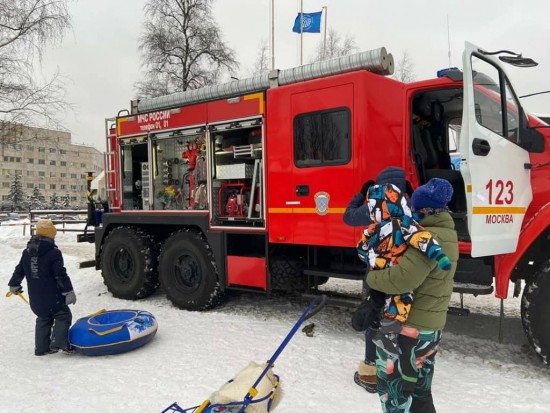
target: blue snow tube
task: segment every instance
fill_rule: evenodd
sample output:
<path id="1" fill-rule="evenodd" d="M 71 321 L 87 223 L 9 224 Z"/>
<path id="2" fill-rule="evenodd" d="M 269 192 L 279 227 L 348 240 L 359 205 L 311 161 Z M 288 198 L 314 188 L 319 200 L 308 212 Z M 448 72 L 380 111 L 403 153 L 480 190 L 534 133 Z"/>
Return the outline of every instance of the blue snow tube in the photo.
<path id="1" fill-rule="evenodd" d="M 69 342 L 77 353 L 89 356 L 94 356 L 116 354 L 126 352 L 142 346 L 152 340 L 158 330 L 158 325 L 154 316 L 147 311 L 133 310 L 115 310 L 109 311 L 101 310 L 101 311 L 79 319 L 69 330 Z"/>

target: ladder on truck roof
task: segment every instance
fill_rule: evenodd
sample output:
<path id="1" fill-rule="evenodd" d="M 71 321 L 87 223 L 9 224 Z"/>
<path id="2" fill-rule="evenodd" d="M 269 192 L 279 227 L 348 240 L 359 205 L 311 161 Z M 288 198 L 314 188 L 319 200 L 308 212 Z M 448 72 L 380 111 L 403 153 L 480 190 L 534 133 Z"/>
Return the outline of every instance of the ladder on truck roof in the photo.
<path id="1" fill-rule="evenodd" d="M 104 156 L 105 187 L 107 199 L 109 203 L 109 206 L 112 211 L 119 212 L 121 208 L 121 201 L 117 187 L 117 183 L 119 182 L 120 174 L 118 166 L 119 161 L 117 148 L 113 147 L 113 142 L 116 142 L 116 118 L 106 118 L 105 123 L 106 149 Z"/>

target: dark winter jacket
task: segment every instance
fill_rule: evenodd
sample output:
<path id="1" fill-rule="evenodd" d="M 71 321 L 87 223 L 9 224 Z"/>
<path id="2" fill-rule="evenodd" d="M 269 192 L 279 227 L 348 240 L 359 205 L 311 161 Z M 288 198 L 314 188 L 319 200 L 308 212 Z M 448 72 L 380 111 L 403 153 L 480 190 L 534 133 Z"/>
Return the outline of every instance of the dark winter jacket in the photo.
<path id="1" fill-rule="evenodd" d="M 46 237 L 33 236 L 29 241 L 16 268 L 8 284 L 10 286 L 20 286 L 23 278 L 27 278 L 27 284 L 30 301 L 31 309 L 37 316 L 46 317 L 50 316 L 66 306 L 63 294 L 73 290 L 72 284 L 64 266 L 62 254 L 55 244 L 54 240 Z"/>
<path id="2" fill-rule="evenodd" d="M 353 196 L 346 209 L 343 216 L 343 219 L 346 224 L 350 226 L 366 226 L 371 225 L 372 221 L 370 217 L 370 212 L 368 206 L 365 202 L 366 197 L 362 193 L 358 193 Z"/>
<path id="3" fill-rule="evenodd" d="M 453 288 L 453 280 L 458 258 L 458 245 L 457 236 L 452 218 L 448 212 L 442 212 L 427 216 L 420 221 L 421 225 L 434 236 L 451 262 L 451 270 L 447 271 L 439 268 L 436 261 L 430 259 L 414 248 L 408 248 L 398 265 L 385 269 L 368 272 L 367 283 L 371 288 L 389 294 L 400 294 L 410 291 L 414 291 L 414 300 L 406 324 L 421 330 L 441 330 L 445 327 L 448 306 Z"/>

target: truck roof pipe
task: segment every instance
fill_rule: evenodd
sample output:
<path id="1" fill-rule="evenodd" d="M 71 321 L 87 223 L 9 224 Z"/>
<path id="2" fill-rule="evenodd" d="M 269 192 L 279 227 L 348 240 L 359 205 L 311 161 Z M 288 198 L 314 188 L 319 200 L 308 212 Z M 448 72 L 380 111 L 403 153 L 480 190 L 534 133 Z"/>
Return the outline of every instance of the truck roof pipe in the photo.
<path id="1" fill-rule="evenodd" d="M 266 90 L 275 85 L 281 86 L 304 81 L 311 80 L 326 76 L 339 74 L 357 70 L 365 70 L 382 75 L 392 75 L 394 68 L 393 56 L 387 53 L 385 47 L 379 48 L 351 55 L 314 63 L 293 68 L 270 72 L 250 78 L 225 83 L 153 98 L 141 99 L 137 105 L 137 113 L 141 113 L 207 101 L 237 96 Z"/>

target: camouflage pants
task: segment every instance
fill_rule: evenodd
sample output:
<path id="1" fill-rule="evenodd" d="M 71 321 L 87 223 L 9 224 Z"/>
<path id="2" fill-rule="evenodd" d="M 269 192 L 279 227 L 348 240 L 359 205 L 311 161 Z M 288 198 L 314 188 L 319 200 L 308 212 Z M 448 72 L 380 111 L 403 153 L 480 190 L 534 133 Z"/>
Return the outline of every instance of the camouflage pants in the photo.
<path id="1" fill-rule="evenodd" d="M 434 372 L 435 358 L 441 338 L 441 331 L 421 331 L 416 339 L 401 335 L 398 340 L 402 355 L 397 358 L 386 353 L 383 348 L 377 347 L 377 385 L 383 413 L 435 413 L 431 391 L 431 385 Z"/>

